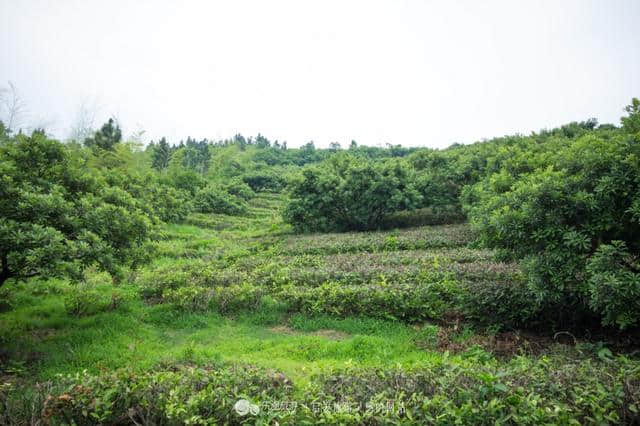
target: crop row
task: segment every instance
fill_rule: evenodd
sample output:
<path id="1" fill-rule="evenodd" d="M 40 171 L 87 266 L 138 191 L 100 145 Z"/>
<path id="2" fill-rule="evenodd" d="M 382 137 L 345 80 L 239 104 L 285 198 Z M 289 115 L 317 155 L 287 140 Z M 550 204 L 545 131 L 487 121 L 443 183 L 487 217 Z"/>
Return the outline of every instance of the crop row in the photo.
<path id="1" fill-rule="evenodd" d="M 622 357 L 613 363 L 584 360 L 577 362 L 558 357 L 553 359 L 535 359 L 517 358 L 506 364 L 489 365 L 472 362 L 467 367 L 447 362 L 410 369 L 349 368 L 314 375 L 308 385 L 299 388 L 281 372 L 240 365 L 197 366 L 193 365 L 161 365 L 150 371 L 138 372 L 128 369 L 96 374 L 77 374 L 41 384 L 16 386 L 10 383 L 0 384 L 0 422 L 7 424 L 43 423 L 48 424 L 254 424 L 410 424 L 635 424 L 639 421 L 640 385 L 638 366 Z"/>
<path id="2" fill-rule="evenodd" d="M 340 282 L 346 285 L 359 285 L 383 281 L 393 284 L 405 283 L 416 285 L 428 281 L 433 272 L 448 272 L 461 281 L 507 281 L 520 279 L 520 272 L 517 264 L 492 261 L 492 252 L 462 248 L 435 251 L 408 251 L 322 255 L 281 256 L 251 255 L 246 251 L 233 258 L 220 255 L 207 258 L 182 259 L 176 262 L 162 263 L 140 272 L 136 281 L 144 289 L 162 289 L 166 287 L 175 288 L 191 284 L 206 287 L 225 286 L 247 282 L 260 286 L 274 287 L 283 285 L 316 286 L 328 281 Z M 210 255 L 215 255 L 216 251 L 211 250 Z"/>
<path id="3" fill-rule="evenodd" d="M 459 247 L 469 244 L 473 239 L 473 233 L 467 225 L 463 224 L 450 225 L 430 226 L 390 231 L 386 231 L 359 233 L 355 232 L 347 233 L 332 233 L 288 236 L 284 241 L 281 247 L 281 253 L 289 255 L 312 254 L 324 254 L 410 250 Z"/>

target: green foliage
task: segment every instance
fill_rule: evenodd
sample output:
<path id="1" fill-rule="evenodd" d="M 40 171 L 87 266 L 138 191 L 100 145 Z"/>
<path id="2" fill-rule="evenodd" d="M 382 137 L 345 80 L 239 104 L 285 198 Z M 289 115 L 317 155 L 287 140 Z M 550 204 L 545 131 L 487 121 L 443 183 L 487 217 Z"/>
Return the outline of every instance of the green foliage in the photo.
<path id="1" fill-rule="evenodd" d="M 164 136 L 158 143 L 158 144 L 153 146 L 152 157 L 152 167 L 158 170 L 162 170 L 166 169 L 169 165 L 170 160 L 172 154 L 171 149 Z"/>
<path id="2" fill-rule="evenodd" d="M 633 134 L 637 134 L 640 130 L 640 99 L 634 97 L 631 104 L 625 107 L 625 111 L 628 113 L 628 117 L 621 117 L 621 123 L 624 130 L 628 132 Z"/>
<path id="3" fill-rule="evenodd" d="M 226 287 L 216 287 L 214 290 L 213 302 L 218 312 L 224 314 L 233 313 L 244 310 L 253 311 L 259 307 L 262 301 L 262 297 L 265 293 L 265 289 L 248 283 L 244 283 L 239 285 L 233 285 Z"/>
<path id="4" fill-rule="evenodd" d="M 640 225 L 634 217 L 635 195 L 640 189 L 640 144 L 633 138 L 620 134 L 605 137 L 588 133 L 554 150 L 535 171 L 509 177 L 506 170 L 490 176 L 465 191 L 466 209 L 483 242 L 490 247 L 501 249 L 506 255 L 525 259 L 525 265 L 530 277 L 530 285 L 539 303 L 553 305 L 558 322 L 577 323 L 594 314 L 602 316 L 605 323 L 611 324 L 618 313 L 626 319 L 617 322 L 621 326 L 631 319 L 623 312 L 606 312 L 613 308 L 613 304 L 589 300 L 597 291 L 589 290 L 590 272 L 596 271 L 598 267 L 586 268 L 593 254 L 604 244 L 619 240 L 627 243 L 632 255 L 639 250 Z M 631 300 L 634 291 L 632 286 L 618 286 L 619 292 L 626 288 L 629 294 L 620 300 Z M 605 283 L 605 275 L 600 275 L 595 281 L 604 286 L 613 285 Z"/>
<path id="5" fill-rule="evenodd" d="M 363 315 L 375 318 L 413 322 L 431 319 L 441 319 L 445 313 L 452 308 L 452 303 L 460 285 L 447 274 L 425 273 L 419 280 L 419 284 L 396 284 L 388 283 L 383 279 L 368 285 L 347 285 L 336 282 L 328 282 L 316 287 L 297 287 L 291 286 L 283 287 L 276 297 L 287 303 L 292 310 L 312 314 L 330 314 L 339 316 L 358 315 Z"/>
<path id="6" fill-rule="evenodd" d="M 182 162 L 183 166 L 200 174 L 203 175 L 208 171 L 211 157 L 211 153 L 209 149 L 209 144 L 207 140 L 197 141 L 191 138 L 188 138 L 185 145 L 182 149 L 183 153 Z"/>
<path id="7" fill-rule="evenodd" d="M 213 213 L 233 215 L 242 215 L 247 212 L 248 206 L 244 200 L 229 193 L 218 187 L 208 186 L 199 191 L 195 196 L 194 203 L 196 211 L 204 213 Z"/>
<path id="8" fill-rule="evenodd" d="M 234 179 L 229 182 L 223 185 L 223 189 L 230 194 L 240 198 L 247 201 L 256 196 L 256 194 L 252 188 L 243 181 L 238 179 Z"/>
<path id="9" fill-rule="evenodd" d="M 174 289 L 168 288 L 163 291 L 162 297 L 163 301 L 174 304 L 175 306 L 184 311 L 191 312 L 208 311 L 211 297 L 211 291 L 205 288 L 192 285 L 186 285 Z"/>
<path id="10" fill-rule="evenodd" d="M 285 182 L 283 178 L 273 171 L 268 169 L 262 169 L 249 172 L 242 175 L 242 179 L 254 192 L 269 191 L 279 191 L 283 189 L 285 185 Z"/>
<path id="11" fill-rule="evenodd" d="M 51 424 L 72 424 L 81 425 L 134 423 L 139 424 L 240 424 L 249 419 L 255 420 L 255 416 L 242 417 L 233 408 L 238 399 L 244 398 L 258 403 L 292 399 L 292 386 L 283 374 L 248 366 L 214 366 L 193 367 L 186 365 L 176 365 L 141 373 L 131 368 L 93 376 L 86 372 L 63 376 L 55 383 L 46 383 L 39 391 L 38 405 L 32 408 L 34 419 Z M 20 420 L 12 416 L 20 410 L 14 401 L 19 398 L 9 396 L 10 386 L 0 388 L 0 400 L 3 404 L 0 413 L 0 420 Z M 266 420 L 270 419 L 270 413 L 261 413 L 258 418 Z M 275 418 L 287 418 L 284 413 Z"/>
<path id="12" fill-rule="evenodd" d="M 302 179 L 293 184 L 291 195 L 292 199 L 284 213 L 284 220 L 293 225 L 296 230 L 304 232 L 326 231 L 370 230 L 378 228 L 386 215 L 401 210 L 410 209 L 416 206 L 421 197 L 413 187 L 410 168 L 404 163 L 397 161 L 381 163 L 364 162 L 348 156 L 344 156 L 322 167 L 308 168 L 303 170 Z"/>
<path id="13" fill-rule="evenodd" d="M 118 308 L 123 303 L 123 293 L 115 289 L 108 293 L 102 291 L 90 284 L 84 283 L 78 285 L 67 291 L 64 300 L 65 311 L 70 315 L 77 316 L 88 316 Z"/>
<path id="14" fill-rule="evenodd" d="M 162 179 L 163 182 L 189 194 L 193 197 L 199 190 L 207 185 L 207 181 L 197 172 L 191 169 L 186 168 L 181 164 L 184 152 L 178 151 L 173 155 L 168 169 L 168 173 Z"/>
<path id="15" fill-rule="evenodd" d="M 622 328 L 637 325 L 640 321 L 640 265 L 637 257 L 630 254 L 626 245 L 623 241 L 612 241 L 611 244 L 601 244 L 589 260 L 587 266 L 587 271 L 590 276 L 588 286 L 590 306 L 596 311 L 602 313 L 603 321 L 605 325 L 616 325 Z"/>
<path id="16" fill-rule="evenodd" d="M 38 275 L 79 277 L 85 267 L 94 263 L 114 274 L 123 266 L 134 266 L 146 258 L 145 246 L 152 235 L 152 223 L 141 207 L 140 203 L 124 190 L 105 184 L 98 171 L 85 168 L 83 157 L 56 141 L 50 140 L 40 133 L 35 133 L 31 136 L 19 135 L 0 146 L 0 165 L 2 184 L 0 188 L 0 284 L 10 278 L 21 279 Z"/>
<path id="17" fill-rule="evenodd" d="M 500 368 L 491 364 L 475 365 L 475 370 L 445 363 L 422 368 L 365 368 L 349 367 L 314 374 L 309 385 L 296 392 L 298 387 L 283 373 L 244 365 L 209 365 L 196 366 L 185 364 L 162 365 L 152 370 L 140 372 L 130 368 L 97 374 L 81 373 L 59 377 L 58 381 L 44 383 L 29 393 L 9 382 L 0 386 L 0 420 L 7 424 L 22 423 L 27 419 L 55 424 L 75 424 L 79 425 L 132 423 L 139 424 L 328 424 L 356 425 L 361 424 L 517 424 L 635 424 L 638 420 L 639 391 L 637 385 L 638 367 L 621 357 L 616 364 L 589 361 L 569 364 L 558 373 L 558 360 L 531 361 L 522 357 Z M 239 399 L 246 399 L 255 411 L 239 414 L 234 407 Z M 184 356 L 194 357 L 193 347 Z"/>
<path id="18" fill-rule="evenodd" d="M 188 194 L 181 190 L 168 185 L 159 183 L 148 187 L 143 197 L 153 209 L 153 213 L 161 220 L 165 222 L 177 223 L 183 221 L 193 209 L 192 203 Z"/>
<path id="19" fill-rule="evenodd" d="M 107 151 L 114 151 L 116 145 L 120 143 L 122 139 L 122 133 L 120 128 L 114 119 L 110 118 L 107 123 L 102 126 L 100 130 L 95 133 L 93 137 L 87 138 L 84 142 L 85 146 L 97 148 Z"/>
<path id="20" fill-rule="evenodd" d="M 0 260 L 12 279 L 0 291 L 0 424 L 547 424 L 637 424 L 640 405 L 640 370 L 634 346 L 622 357 L 619 342 L 632 342 L 640 320 L 640 202 L 638 102 L 634 100 L 620 128 L 587 120 L 525 136 L 509 136 L 467 146 L 456 144 L 444 150 L 364 147 L 352 142 L 347 154 L 335 145 L 324 151 L 310 143 L 296 150 L 262 136 L 214 142 L 192 140 L 170 149 L 170 160 L 154 161 L 155 145 L 145 151 L 133 143 L 119 142 L 90 149 L 49 141 L 42 132 L 12 137 L 0 128 Z M 288 195 L 275 193 L 292 181 L 297 176 L 288 210 L 296 230 L 387 228 L 391 231 L 294 235 L 279 215 Z M 608 342 L 585 342 L 576 325 L 596 329 L 599 324 L 624 329 L 624 333 L 600 328 Z M 575 346 L 566 344 L 521 328 L 575 332 Z M 260 406 L 259 415 L 238 416 L 232 406 L 242 397 Z M 244 365 L 202 364 L 212 360 L 240 358 L 244 362 L 276 368 L 285 374 Z M 86 279 L 77 285 L 64 280 L 28 280 L 31 275 L 81 277 Z M 462 220 L 462 206 L 476 231 L 464 224 L 423 226 Z M 131 280 L 114 286 L 105 270 Z M 282 401 L 296 401 L 294 410 L 272 409 Z M 489 326 L 491 337 L 475 333 L 474 325 Z M 220 214 L 190 213 L 194 206 Z M 102 136 L 114 139 L 115 126 Z M 141 266 L 153 253 L 155 262 Z M 85 367 L 93 373 L 74 374 Z"/>

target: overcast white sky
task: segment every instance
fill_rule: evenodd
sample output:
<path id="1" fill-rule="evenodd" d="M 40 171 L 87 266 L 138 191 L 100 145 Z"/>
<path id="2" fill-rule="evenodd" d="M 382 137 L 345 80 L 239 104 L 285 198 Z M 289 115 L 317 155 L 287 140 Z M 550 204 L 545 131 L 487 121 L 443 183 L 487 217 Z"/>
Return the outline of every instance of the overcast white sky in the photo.
<path id="1" fill-rule="evenodd" d="M 143 127 L 147 140 L 165 135 L 172 143 L 185 136 L 223 138 L 235 134 L 254 135 L 258 132 L 296 147 L 312 139 L 321 147 L 335 140 L 345 145 L 352 139 L 371 145 L 387 143 L 440 147 L 518 132 L 523 133 L 591 117 L 618 124 L 624 105 L 640 93 L 640 0 L 486 1 L 333 1 L 275 0 L 183 1 L 0 0 L 0 85 L 12 81 L 28 105 L 30 122 L 47 121 L 56 137 L 66 137 L 81 101 L 98 102 L 100 120 L 115 114 L 127 133 Z"/>

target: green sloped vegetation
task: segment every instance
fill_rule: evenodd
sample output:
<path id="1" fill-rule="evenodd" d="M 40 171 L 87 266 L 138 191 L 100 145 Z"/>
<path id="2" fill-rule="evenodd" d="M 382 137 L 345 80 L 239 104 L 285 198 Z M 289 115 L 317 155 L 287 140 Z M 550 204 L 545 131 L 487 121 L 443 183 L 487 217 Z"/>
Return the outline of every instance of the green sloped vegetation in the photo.
<path id="1" fill-rule="evenodd" d="M 259 135 L 214 141 L 192 139 L 173 144 L 163 138 L 146 146 L 124 140 L 116 121 L 110 120 L 86 141 L 54 141 L 41 129 L 28 135 L 0 127 L 0 424 L 539 424 L 637 424 L 640 420 L 640 261 L 640 102 L 634 98 L 617 126 L 589 120 L 527 135 L 514 135 L 443 149 L 351 146 L 319 149 L 311 142 L 297 149 Z M 254 411 L 241 413 L 233 406 L 245 398 Z"/>

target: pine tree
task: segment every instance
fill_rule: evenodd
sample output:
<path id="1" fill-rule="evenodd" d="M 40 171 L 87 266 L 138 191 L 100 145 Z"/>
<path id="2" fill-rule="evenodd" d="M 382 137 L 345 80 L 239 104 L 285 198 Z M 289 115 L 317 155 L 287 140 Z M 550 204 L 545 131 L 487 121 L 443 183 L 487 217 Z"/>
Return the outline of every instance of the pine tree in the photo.
<path id="1" fill-rule="evenodd" d="M 163 170 L 168 167 L 171 156 L 171 149 L 165 138 L 163 137 L 154 148 L 153 153 L 152 162 L 152 166 L 158 170 Z"/>
<path id="2" fill-rule="evenodd" d="M 88 147 L 97 147 L 108 151 L 112 151 L 115 149 L 115 145 L 121 142 L 122 138 L 122 133 L 120 128 L 113 118 L 110 118 L 107 123 L 104 124 L 100 130 L 95 133 L 93 137 L 85 139 L 84 144 Z"/>

